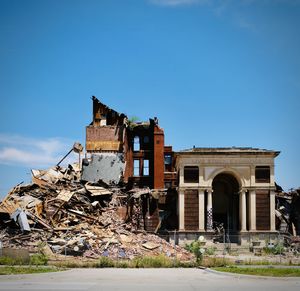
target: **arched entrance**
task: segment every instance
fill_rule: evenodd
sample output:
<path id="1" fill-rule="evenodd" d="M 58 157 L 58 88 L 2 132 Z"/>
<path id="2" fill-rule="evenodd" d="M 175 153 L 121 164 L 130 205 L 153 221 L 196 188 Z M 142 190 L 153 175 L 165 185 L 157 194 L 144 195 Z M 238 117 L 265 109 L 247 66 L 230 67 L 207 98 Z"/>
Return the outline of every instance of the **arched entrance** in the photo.
<path id="1" fill-rule="evenodd" d="M 219 173 L 213 180 L 212 186 L 213 190 L 212 208 L 213 210 L 213 219 L 215 222 L 222 223 L 227 234 L 232 235 L 236 234 L 239 230 L 239 194 L 240 186 L 236 178 L 232 174 L 228 173 Z"/>

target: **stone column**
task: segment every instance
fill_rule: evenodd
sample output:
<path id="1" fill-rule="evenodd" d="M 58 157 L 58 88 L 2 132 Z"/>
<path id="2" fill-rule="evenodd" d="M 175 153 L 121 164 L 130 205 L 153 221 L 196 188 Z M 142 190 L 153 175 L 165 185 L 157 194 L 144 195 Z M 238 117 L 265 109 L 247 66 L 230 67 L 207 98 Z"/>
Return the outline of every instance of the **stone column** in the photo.
<path id="1" fill-rule="evenodd" d="M 205 197 L 204 190 L 198 190 L 199 204 L 199 231 L 205 231 Z"/>
<path id="2" fill-rule="evenodd" d="M 270 193 L 270 231 L 276 231 L 275 220 L 275 192 L 271 190 Z"/>
<path id="3" fill-rule="evenodd" d="M 180 165 L 179 176 L 179 185 L 183 185 L 184 183 L 184 167 Z"/>
<path id="4" fill-rule="evenodd" d="M 240 231 L 246 231 L 246 192 L 247 191 L 243 190 L 240 192 L 239 203 L 239 207 L 240 225 Z"/>
<path id="5" fill-rule="evenodd" d="M 212 200 L 212 190 L 208 190 L 207 201 L 207 223 L 206 228 L 207 226 L 207 231 L 212 231 L 213 229 L 213 217 Z"/>
<path id="6" fill-rule="evenodd" d="M 249 193 L 249 230 L 252 231 L 256 231 L 256 194 L 255 190 L 250 190 Z"/>
<path id="7" fill-rule="evenodd" d="M 179 204 L 179 230 L 184 230 L 185 226 L 184 225 L 184 190 L 180 189 L 179 192 L 179 200 L 178 198 Z"/>

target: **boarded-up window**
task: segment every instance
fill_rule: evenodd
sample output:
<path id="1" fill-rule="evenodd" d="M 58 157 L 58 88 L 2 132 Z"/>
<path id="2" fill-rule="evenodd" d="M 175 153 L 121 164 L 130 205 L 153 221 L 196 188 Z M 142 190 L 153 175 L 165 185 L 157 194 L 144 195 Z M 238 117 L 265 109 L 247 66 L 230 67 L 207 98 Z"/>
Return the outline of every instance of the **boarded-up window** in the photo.
<path id="1" fill-rule="evenodd" d="M 256 226 L 257 230 L 270 230 L 270 195 L 268 190 L 258 190 L 260 191 L 256 191 Z"/>
<path id="2" fill-rule="evenodd" d="M 198 183 L 199 181 L 199 168 L 196 166 L 187 166 L 185 167 L 184 168 L 184 183 Z"/>
<path id="3" fill-rule="evenodd" d="M 185 190 L 184 195 L 184 216 L 185 230 L 198 230 L 199 228 L 199 205 L 198 194 L 198 190 Z"/>
<path id="4" fill-rule="evenodd" d="M 266 166 L 257 166 L 255 169 L 255 179 L 256 183 L 269 183 L 270 181 L 270 167 Z"/>

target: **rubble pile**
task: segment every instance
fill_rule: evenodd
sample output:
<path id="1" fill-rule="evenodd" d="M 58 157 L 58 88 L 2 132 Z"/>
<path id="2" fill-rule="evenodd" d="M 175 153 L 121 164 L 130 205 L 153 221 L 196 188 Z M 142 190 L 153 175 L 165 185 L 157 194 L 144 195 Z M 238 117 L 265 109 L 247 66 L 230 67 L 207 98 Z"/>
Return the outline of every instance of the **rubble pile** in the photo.
<path id="1" fill-rule="evenodd" d="M 283 233 L 288 233 L 294 236 L 300 236 L 300 188 L 296 189 L 292 189 L 288 192 L 283 192 L 281 186 L 276 195 L 276 229 Z"/>
<path id="2" fill-rule="evenodd" d="M 178 246 L 174 246 L 155 235 L 146 233 L 141 226 L 143 222 L 143 216 L 141 212 L 141 195 L 150 192 L 146 190 L 128 191 L 119 187 L 106 185 L 102 182 L 93 184 L 89 182 L 84 184 L 80 182 L 80 170 L 78 165 L 74 164 L 65 168 L 57 166 L 47 170 L 32 170 L 32 183 L 27 185 L 18 185 L 12 189 L 0 204 L 1 224 L 1 230 L 0 237 L 3 247 L 10 248 L 25 248 L 32 252 L 36 252 L 42 249 L 48 256 L 61 254 L 65 255 L 82 256 L 88 258 L 97 258 L 101 256 L 106 256 L 114 259 L 118 258 L 131 259 L 138 256 L 164 254 L 171 257 L 175 256 L 181 260 L 191 260 L 193 255 Z"/>

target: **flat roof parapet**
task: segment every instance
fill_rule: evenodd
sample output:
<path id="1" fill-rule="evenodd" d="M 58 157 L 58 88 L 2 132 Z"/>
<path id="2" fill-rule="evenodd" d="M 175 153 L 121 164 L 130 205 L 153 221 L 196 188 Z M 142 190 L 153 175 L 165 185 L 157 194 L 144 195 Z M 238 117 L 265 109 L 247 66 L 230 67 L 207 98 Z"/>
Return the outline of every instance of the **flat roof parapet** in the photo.
<path id="1" fill-rule="evenodd" d="M 261 154 L 274 155 L 275 157 L 279 155 L 281 151 L 278 151 L 263 149 L 248 147 L 193 147 L 193 148 L 182 150 L 177 153 L 180 154 L 201 154 L 205 155 L 212 154 L 216 155 L 221 154 L 233 154 L 231 155 L 238 154 L 248 154 L 252 155 Z"/>

